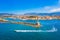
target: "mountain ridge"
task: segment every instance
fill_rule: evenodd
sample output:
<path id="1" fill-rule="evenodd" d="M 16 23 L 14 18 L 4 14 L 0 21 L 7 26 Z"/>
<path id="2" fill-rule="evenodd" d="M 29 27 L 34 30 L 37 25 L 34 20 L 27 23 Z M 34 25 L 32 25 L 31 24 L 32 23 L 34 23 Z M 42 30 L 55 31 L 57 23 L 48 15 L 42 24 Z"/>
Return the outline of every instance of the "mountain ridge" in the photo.
<path id="1" fill-rule="evenodd" d="M 23 15 L 35 15 L 46 16 L 60 16 L 60 12 L 55 12 L 53 13 L 26 13 Z"/>

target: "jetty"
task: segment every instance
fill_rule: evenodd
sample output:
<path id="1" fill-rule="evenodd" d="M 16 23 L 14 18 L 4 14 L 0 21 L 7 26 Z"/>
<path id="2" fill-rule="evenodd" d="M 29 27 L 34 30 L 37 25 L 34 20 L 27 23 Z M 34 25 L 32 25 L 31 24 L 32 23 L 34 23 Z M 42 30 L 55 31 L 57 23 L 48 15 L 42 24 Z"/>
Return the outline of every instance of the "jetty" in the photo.
<path id="1" fill-rule="evenodd" d="M 0 18 L 0 22 L 4 22 L 2 23 L 7 22 L 9 21 L 2 18 Z"/>
<path id="2" fill-rule="evenodd" d="M 17 24 L 21 24 L 34 27 L 39 28 L 41 25 L 38 20 L 38 16 L 37 19 L 37 21 L 34 25 L 34 23 L 22 22 L 10 21 L 3 19 L 0 18 L 0 22 L 9 23 Z"/>
<path id="3" fill-rule="evenodd" d="M 38 28 L 42 25 L 41 24 L 38 19 L 38 17 L 35 18 L 37 18 L 36 22 L 37 21 L 36 23 L 32 23 L 24 22 L 18 22 L 14 21 L 16 22 L 12 21 L 11 21 L 8 23 L 19 24 L 30 26 Z"/>
<path id="4" fill-rule="evenodd" d="M 37 28 L 41 26 L 41 24 L 40 23 L 32 24 L 34 23 L 22 22 L 17 22 L 11 21 L 8 23 L 18 24 L 27 25 L 28 26 L 37 27 Z"/>

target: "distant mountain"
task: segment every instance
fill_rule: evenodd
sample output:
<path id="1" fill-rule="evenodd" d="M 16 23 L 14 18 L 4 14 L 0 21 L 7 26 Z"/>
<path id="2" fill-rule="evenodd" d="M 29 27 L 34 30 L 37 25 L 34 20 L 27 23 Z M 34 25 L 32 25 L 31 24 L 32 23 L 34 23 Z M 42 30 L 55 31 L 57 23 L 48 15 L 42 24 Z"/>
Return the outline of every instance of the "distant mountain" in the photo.
<path id="1" fill-rule="evenodd" d="M 23 15 L 33 15 L 36 16 L 34 15 L 38 16 L 36 15 L 41 16 L 60 16 L 60 12 L 55 12 L 53 13 L 26 13 Z M 8 15 L 9 16 L 16 15 L 18 14 L 6 13 L 0 13 L 0 16 L 3 16 Z"/>
<path id="2" fill-rule="evenodd" d="M 5 13 L 0 13 L 0 16 L 9 15 L 13 15 L 15 14 Z"/>
<path id="3" fill-rule="evenodd" d="M 23 15 L 34 15 L 45 16 L 60 16 L 60 12 L 56 12 L 52 13 L 27 13 Z"/>

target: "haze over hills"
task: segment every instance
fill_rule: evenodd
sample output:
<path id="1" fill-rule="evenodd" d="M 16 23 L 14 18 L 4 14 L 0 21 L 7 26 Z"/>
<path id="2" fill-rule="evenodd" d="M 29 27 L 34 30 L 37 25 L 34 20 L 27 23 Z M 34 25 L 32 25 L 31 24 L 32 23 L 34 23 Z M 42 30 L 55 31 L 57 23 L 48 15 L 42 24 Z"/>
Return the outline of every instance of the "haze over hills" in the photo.
<path id="1" fill-rule="evenodd" d="M 0 16 L 9 15 L 14 15 L 16 14 L 8 13 L 0 13 Z"/>
<path id="2" fill-rule="evenodd" d="M 23 15 L 33 15 L 44 16 L 60 16 L 60 12 L 55 12 L 53 13 L 26 13 Z M 17 14 L 7 13 L 0 13 L 0 16 L 5 15 L 15 15 Z"/>
<path id="3" fill-rule="evenodd" d="M 60 12 L 55 12 L 53 13 L 26 13 L 23 15 L 34 15 L 45 16 L 60 16 Z"/>

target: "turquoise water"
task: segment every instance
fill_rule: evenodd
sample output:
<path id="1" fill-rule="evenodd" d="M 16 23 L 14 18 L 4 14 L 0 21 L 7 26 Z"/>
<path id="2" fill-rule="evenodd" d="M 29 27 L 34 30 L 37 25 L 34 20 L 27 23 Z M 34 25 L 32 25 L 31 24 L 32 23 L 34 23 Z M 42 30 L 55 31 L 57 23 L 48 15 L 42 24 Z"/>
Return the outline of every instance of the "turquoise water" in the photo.
<path id="1" fill-rule="evenodd" d="M 20 24 L 16 24 L 6 23 L 0 23 L 0 40 L 60 40 L 60 20 L 39 20 L 39 22 L 40 22 L 42 26 L 39 28 L 37 28 L 30 26 Z M 59 30 L 55 32 L 16 32 L 13 30 L 49 30 L 53 28 L 53 26 L 57 29 Z M 13 21 L 22 22 L 20 21 L 25 22 L 36 23 L 36 20 L 21 20 L 17 19 L 5 18 L 7 20 Z"/>

